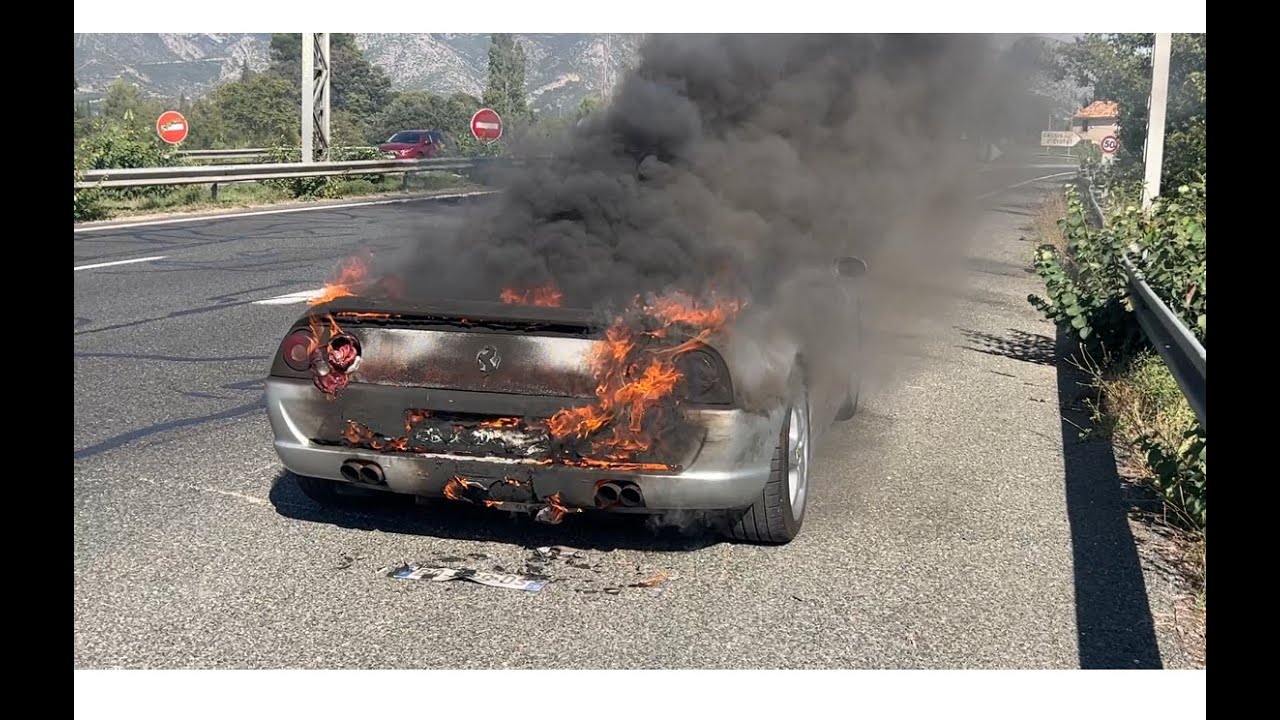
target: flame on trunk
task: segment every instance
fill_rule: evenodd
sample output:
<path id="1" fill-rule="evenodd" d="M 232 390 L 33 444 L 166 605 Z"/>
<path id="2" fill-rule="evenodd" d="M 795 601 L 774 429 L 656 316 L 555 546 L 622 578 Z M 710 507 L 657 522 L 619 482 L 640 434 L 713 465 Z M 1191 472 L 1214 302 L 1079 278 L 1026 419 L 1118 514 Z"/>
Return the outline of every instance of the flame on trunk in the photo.
<path id="1" fill-rule="evenodd" d="M 645 300 L 638 297 L 611 325 L 589 359 L 597 382 L 595 402 L 590 405 L 560 410 L 546 421 L 551 437 L 561 441 L 589 443 L 589 452 L 581 452 L 577 464 L 598 468 L 657 469 L 666 465 L 638 460 L 638 455 L 652 449 L 657 434 L 676 405 L 675 392 L 683 376 L 674 362 L 680 354 L 698 346 L 727 323 L 741 308 L 740 301 L 712 298 L 703 304 L 684 294 L 677 293 Z"/>
<path id="2" fill-rule="evenodd" d="M 554 284 L 548 284 L 543 286 L 522 291 L 511 288 L 504 289 L 500 295 L 501 301 L 508 304 L 518 304 L 548 307 L 560 307 L 563 299 L 563 294 Z"/>
<path id="3" fill-rule="evenodd" d="M 321 293 L 308 301 L 308 305 L 313 306 L 322 304 L 338 298 L 355 296 L 368 279 L 368 265 L 364 259 L 357 257 L 347 259 L 340 267 L 336 277 L 325 285 Z"/>

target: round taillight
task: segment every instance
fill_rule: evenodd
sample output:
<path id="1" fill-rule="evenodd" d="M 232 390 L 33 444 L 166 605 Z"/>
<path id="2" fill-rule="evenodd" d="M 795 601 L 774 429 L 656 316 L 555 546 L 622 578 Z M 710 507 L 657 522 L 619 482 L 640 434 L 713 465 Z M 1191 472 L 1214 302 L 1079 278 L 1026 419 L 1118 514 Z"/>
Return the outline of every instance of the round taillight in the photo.
<path id="1" fill-rule="evenodd" d="M 675 363 L 683 378 L 687 401 L 701 403 L 722 404 L 731 402 L 732 398 L 730 387 L 723 376 L 720 366 L 708 352 L 701 350 L 692 350 L 680 355 Z"/>
<path id="2" fill-rule="evenodd" d="M 308 370 L 311 365 L 310 355 L 314 344 L 313 338 L 310 332 L 306 330 L 299 330 L 290 335 L 283 344 L 281 350 L 284 361 L 291 368 L 299 372 Z"/>

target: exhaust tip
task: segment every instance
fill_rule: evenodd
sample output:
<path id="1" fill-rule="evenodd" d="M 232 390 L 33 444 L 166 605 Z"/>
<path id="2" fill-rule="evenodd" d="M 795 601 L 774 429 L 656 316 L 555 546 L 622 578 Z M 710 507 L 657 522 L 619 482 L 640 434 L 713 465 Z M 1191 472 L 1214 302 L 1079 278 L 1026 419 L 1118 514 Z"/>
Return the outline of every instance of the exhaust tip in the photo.
<path id="1" fill-rule="evenodd" d="M 643 506 L 644 502 L 642 494 L 638 486 L 632 485 L 627 485 L 618 492 L 619 499 L 624 506 L 631 507 Z"/>
<path id="2" fill-rule="evenodd" d="M 618 502 L 618 496 L 621 489 L 616 485 L 612 483 L 605 483 L 596 489 L 596 505 L 603 507 Z"/>
<path id="3" fill-rule="evenodd" d="M 384 484 L 384 475 L 381 468 L 376 463 L 366 463 L 359 469 L 359 476 L 362 481 L 368 484 L 379 485 Z"/>
<path id="4" fill-rule="evenodd" d="M 361 482 L 361 469 L 354 463 L 349 461 L 343 463 L 340 468 L 340 473 L 345 480 L 355 483 Z"/>

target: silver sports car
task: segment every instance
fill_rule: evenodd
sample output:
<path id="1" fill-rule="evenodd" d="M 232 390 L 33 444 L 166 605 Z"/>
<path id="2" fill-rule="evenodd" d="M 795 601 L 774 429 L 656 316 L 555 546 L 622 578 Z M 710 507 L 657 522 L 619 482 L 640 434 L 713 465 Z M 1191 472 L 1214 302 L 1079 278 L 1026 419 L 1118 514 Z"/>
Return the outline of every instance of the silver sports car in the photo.
<path id="1" fill-rule="evenodd" d="M 694 303 L 687 298 L 651 298 L 603 322 L 599 313 L 562 307 L 535 292 L 505 296 L 490 303 L 462 302 L 436 306 L 344 296 L 314 306 L 293 325 L 276 354 L 265 387 L 276 452 L 308 497 L 326 506 L 340 501 L 342 484 L 426 497 L 439 497 L 532 515 L 553 523 L 574 512 L 676 513 L 703 518 L 734 539 L 764 543 L 789 543 L 801 530 L 810 490 L 809 473 L 814 442 L 835 421 L 850 418 L 858 404 L 860 332 L 858 286 L 867 266 L 857 258 L 842 258 L 803 279 L 807 297 L 821 297 L 822 335 L 822 360 L 813 353 L 814 340 L 759 332 L 767 340 L 747 344 L 733 333 L 742 324 L 760 328 L 769 309 Z M 795 321 L 774 320 L 782 328 Z"/>

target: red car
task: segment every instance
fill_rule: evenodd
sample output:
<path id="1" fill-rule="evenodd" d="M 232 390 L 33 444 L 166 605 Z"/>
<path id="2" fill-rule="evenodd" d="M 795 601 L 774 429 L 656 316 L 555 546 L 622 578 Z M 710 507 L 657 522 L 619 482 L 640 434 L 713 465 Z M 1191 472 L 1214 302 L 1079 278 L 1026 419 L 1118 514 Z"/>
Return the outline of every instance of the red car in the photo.
<path id="1" fill-rule="evenodd" d="M 415 159 L 435 157 L 443 150 L 445 138 L 441 131 L 423 130 L 408 130 L 395 133 L 384 143 L 378 145 L 378 150 L 390 154 L 398 159 Z"/>

